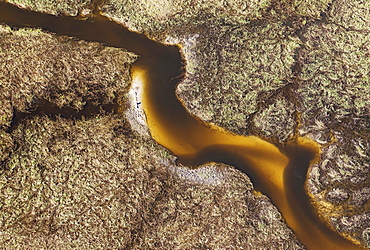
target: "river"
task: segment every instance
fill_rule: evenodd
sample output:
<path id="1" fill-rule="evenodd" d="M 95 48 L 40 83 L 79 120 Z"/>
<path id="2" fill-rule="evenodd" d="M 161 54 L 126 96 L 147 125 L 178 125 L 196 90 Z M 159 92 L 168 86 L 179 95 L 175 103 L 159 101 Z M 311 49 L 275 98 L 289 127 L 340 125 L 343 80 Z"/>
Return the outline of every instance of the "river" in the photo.
<path id="1" fill-rule="evenodd" d="M 19 27 L 29 26 L 36 27 L 62 35 L 66 35 L 90 41 L 97 41 L 110 46 L 124 48 L 141 56 L 133 65 L 131 71 L 133 81 L 141 83 L 143 87 L 142 106 L 145 112 L 150 132 L 153 138 L 160 144 L 168 149 L 177 156 L 179 162 L 190 167 L 195 167 L 208 162 L 220 162 L 232 165 L 249 176 L 257 190 L 267 195 L 278 208 L 287 224 L 308 249 L 363 249 L 339 235 L 319 219 L 311 203 L 305 188 L 306 175 L 310 165 L 318 161 L 320 150 L 318 145 L 309 139 L 300 137 L 286 144 L 275 145 L 254 136 L 243 136 L 237 135 L 211 124 L 207 124 L 188 113 L 175 93 L 176 87 L 185 78 L 186 63 L 181 53 L 179 46 L 170 46 L 156 42 L 100 15 L 88 20 L 79 20 L 68 17 L 60 17 L 23 10 L 1 1 L 0 6 L 0 22 Z"/>

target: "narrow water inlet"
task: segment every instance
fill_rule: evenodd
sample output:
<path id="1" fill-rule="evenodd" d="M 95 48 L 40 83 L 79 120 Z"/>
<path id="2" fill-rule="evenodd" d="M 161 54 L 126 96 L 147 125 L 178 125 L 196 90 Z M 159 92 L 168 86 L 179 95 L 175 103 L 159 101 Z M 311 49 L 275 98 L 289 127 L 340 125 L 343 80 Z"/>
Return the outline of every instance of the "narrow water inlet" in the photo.
<path id="1" fill-rule="evenodd" d="M 133 81 L 141 82 L 143 86 L 143 106 L 152 136 L 157 142 L 167 148 L 178 157 L 180 162 L 192 166 L 208 162 L 220 162 L 232 165 L 249 175 L 257 190 L 267 195 L 278 208 L 288 225 L 308 249 L 363 249 L 338 235 L 319 219 L 312 207 L 309 197 L 304 188 L 307 170 L 310 164 L 318 158 L 319 150 L 317 145 L 313 142 L 303 138 L 285 145 L 280 149 L 275 145 L 254 136 L 247 137 L 236 135 L 210 124 L 206 124 L 189 114 L 177 98 L 175 92 L 178 83 L 182 80 L 181 71 L 185 63 L 177 46 L 167 46 L 151 40 L 145 36 L 131 31 L 121 25 L 111 21 L 103 16 L 98 16 L 88 20 L 79 20 L 68 17 L 60 17 L 23 10 L 4 2 L 0 2 L 0 22 L 16 26 L 26 26 L 39 27 L 60 34 L 103 43 L 109 46 L 124 48 L 140 55 L 139 59 L 132 67 L 132 75 Z"/>
<path id="2" fill-rule="evenodd" d="M 256 189 L 267 195 L 278 208 L 287 224 L 308 249 L 363 249 L 342 237 L 319 219 L 313 208 L 305 188 L 306 175 L 308 167 L 319 160 L 319 148 L 316 143 L 306 138 L 298 138 L 297 141 L 288 143 L 280 149 L 276 146 L 255 136 L 244 136 L 236 135 L 210 124 L 205 124 L 188 113 L 177 98 L 173 88 L 179 80 L 167 78 L 160 72 L 165 72 L 167 67 L 163 64 L 145 65 L 145 61 L 139 61 L 132 69 L 132 76 L 135 81 L 142 81 L 144 88 L 144 96 L 143 105 L 148 121 L 152 136 L 157 142 L 169 149 L 178 157 L 180 162 L 191 166 L 195 166 L 209 162 L 220 162 L 231 165 L 245 173 L 250 177 Z"/>

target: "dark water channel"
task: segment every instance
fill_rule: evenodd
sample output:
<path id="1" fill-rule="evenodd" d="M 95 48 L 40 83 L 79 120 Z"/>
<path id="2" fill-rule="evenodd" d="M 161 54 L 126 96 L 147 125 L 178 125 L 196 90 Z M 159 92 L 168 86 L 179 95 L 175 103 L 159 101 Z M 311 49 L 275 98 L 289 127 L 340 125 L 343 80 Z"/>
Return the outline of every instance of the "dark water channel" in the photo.
<path id="1" fill-rule="evenodd" d="M 39 27 L 45 30 L 90 41 L 97 41 L 107 45 L 126 49 L 140 55 L 139 59 L 132 67 L 132 75 L 133 81 L 141 82 L 144 88 L 143 105 L 152 136 L 157 142 L 167 148 L 178 157 L 179 162 L 193 167 L 206 162 L 220 162 L 232 165 L 249 176 L 257 189 L 268 196 L 281 212 L 287 224 L 308 249 L 362 249 L 339 235 L 319 219 L 311 204 L 304 187 L 306 178 L 306 174 L 310 164 L 319 158 L 319 149 L 315 143 L 301 137 L 295 142 L 277 146 L 253 136 L 246 137 L 233 134 L 220 128 L 202 122 L 188 113 L 176 96 L 175 91 L 177 85 L 183 78 L 184 61 L 178 46 L 168 46 L 151 40 L 101 16 L 86 20 L 79 20 L 68 17 L 60 17 L 23 10 L 4 2 L 0 2 L 0 22 L 17 27 Z"/>

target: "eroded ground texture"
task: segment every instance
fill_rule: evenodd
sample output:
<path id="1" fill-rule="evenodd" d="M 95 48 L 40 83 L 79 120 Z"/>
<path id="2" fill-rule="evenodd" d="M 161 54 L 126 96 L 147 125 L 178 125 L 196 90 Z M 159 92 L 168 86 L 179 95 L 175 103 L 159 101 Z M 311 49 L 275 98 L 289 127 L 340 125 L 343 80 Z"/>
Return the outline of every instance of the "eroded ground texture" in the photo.
<path id="1" fill-rule="evenodd" d="M 129 82 L 128 65 L 134 61 L 136 56 L 121 49 L 105 47 L 98 44 L 59 36 L 36 29 L 17 29 L 1 25 L 1 110 L 2 120 L 0 134 L 1 145 L 0 196 L 0 245 L 2 249 L 177 249 L 224 248 L 299 249 L 303 248 L 289 228 L 282 221 L 281 215 L 265 196 L 255 192 L 247 176 L 227 166 L 213 165 L 197 170 L 176 166 L 174 157 L 148 137 L 143 136 L 134 131 L 122 114 L 116 114 L 114 110 L 94 110 L 95 114 L 80 116 L 88 103 L 99 106 L 114 102 L 128 103 L 125 96 Z M 34 110 L 40 105 L 49 109 L 12 124 L 12 118 L 15 114 Z M 71 118 L 66 115 L 66 108 L 74 109 L 79 119 Z"/>
<path id="2" fill-rule="evenodd" d="M 103 9 L 105 13 L 123 23 L 160 41 L 181 44 L 187 60 L 187 78 L 178 88 L 178 94 L 190 112 L 205 121 L 214 123 L 237 133 L 247 135 L 258 135 L 275 142 L 283 142 L 299 134 L 312 138 L 323 146 L 322 161 L 311 168 L 307 187 L 321 216 L 343 235 L 358 241 L 370 248 L 370 179 L 369 175 L 370 169 L 370 82 L 369 78 L 370 48 L 370 1 L 325 0 L 307 1 L 252 1 L 247 4 L 243 1 L 204 2 L 200 1 L 176 1 L 175 7 L 159 10 L 154 9 L 158 1 L 143 1 L 120 4 L 112 0 Z M 131 9 L 139 9 L 136 15 L 143 11 L 142 17 L 130 17 Z"/>
<path id="3" fill-rule="evenodd" d="M 12 30 L 4 26 L 1 30 L 0 72 L 1 88 L 0 122 L 2 126 L 0 156 L 3 163 L 1 195 L 12 198 L 2 199 L 1 213 L 3 244 L 10 248 L 22 244 L 59 247 L 66 246 L 73 247 L 91 243 L 93 247 L 199 248 L 210 247 L 285 249 L 303 248 L 282 223 L 276 210 L 265 198 L 254 194 L 250 183 L 245 176 L 227 167 L 212 168 L 205 174 L 172 168 L 174 163 L 170 155 L 150 140 L 132 131 L 122 117 L 107 113 L 76 121 L 54 117 L 33 118 L 20 124 L 11 134 L 7 132 L 15 110 L 24 111 L 34 107 L 41 98 L 61 107 L 82 108 L 85 102 L 104 104 L 114 101 L 128 85 L 127 66 L 135 60 L 135 55 L 120 50 L 44 33 L 38 30 Z M 178 88 L 178 95 L 192 114 L 240 134 L 261 136 L 275 142 L 284 142 L 299 134 L 310 137 L 322 145 L 322 160 L 310 169 L 307 187 L 321 216 L 341 234 L 358 241 L 364 246 L 370 247 L 370 154 L 370 84 L 369 79 L 370 47 L 370 2 L 357 0 L 263 0 L 241 1 L 145 0 L 69 1 L 30 1 L 12 0 L 11 2 L 30 9 L 56 14 L 88 16 L 98 4 L 102 13 L 131 28 L 161 42 L 181 44 L 187 63 L 187 78 Z M 56 60 L 44 65 L 42 49 L 54 51 Z M 211 182 L 205 176 L 216 174 L 219 181 Z M 29 79 L 31 69 L 40 73 L 31 75 L 41 79 Z M 32 52 L 32 43 L 41 48 Z M 17 53 L 27 58 L 22 60 Z"/>

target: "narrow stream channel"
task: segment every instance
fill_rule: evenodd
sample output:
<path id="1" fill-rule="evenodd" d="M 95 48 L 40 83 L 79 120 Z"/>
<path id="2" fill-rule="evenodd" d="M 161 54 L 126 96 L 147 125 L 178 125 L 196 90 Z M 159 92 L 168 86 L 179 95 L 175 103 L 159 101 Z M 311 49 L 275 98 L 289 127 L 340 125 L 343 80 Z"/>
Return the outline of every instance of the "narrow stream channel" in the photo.
<path id="1" fill-rule="evenodd" d="M 27 11 L 0 1 L 0 22 L 14 26 L 21 27 L 27 26 L 36 27 L 62 35 L 67 35 L 90 41 L 97 41 L 110 46 L 123 48 L 140 55 L 139 60 L 132 66 L 132 80 L 143 84 L 143 105 L 152 137 L 160 144 L 167 148 L 178 157 L 179 162 L 189 166 L 195 166 L 208 162 L 222 162 L 233 166 L 245 173 L 250 177 L 256 189 L 267 195 L 278 208 L 282 214 L 287 224 L 308 249 L 363 249 L 342 237 L 320 220 L 313 209 L 304 187 L 308 166 L 319 159 L 319 149 L 316 143 L 300 137 L 296 142 L 278 146 L 253 136 L 241 136 L 233 134 L 225 130 L 203 122 L 189 114 L 177 98 L 175 92 L 176 87 L 183 78 L 182 68 L 185 64 L 178 46 L 167 46 L 151 40 L 145 36 L 131 31 L 124 27 L 102 16 L 87 20 L 79 20 L 68 17 L 60 17 L 34 12 Z"/>

